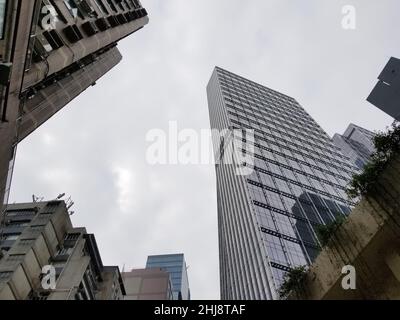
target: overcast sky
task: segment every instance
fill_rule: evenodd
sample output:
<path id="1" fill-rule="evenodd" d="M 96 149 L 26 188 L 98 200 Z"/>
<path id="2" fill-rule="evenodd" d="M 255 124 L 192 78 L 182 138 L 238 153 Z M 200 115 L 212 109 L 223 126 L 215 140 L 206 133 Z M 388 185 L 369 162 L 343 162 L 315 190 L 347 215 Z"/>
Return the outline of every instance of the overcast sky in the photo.
<path id="1" fill-rule="evenodd" d="M 147 255 L 182 252 L 186 255 L 193 299 L 219 299 L 217 212 L 214 166 L 191 165 L 149 166 L 146 161 L 146 133 L 153 128 L 167 129 L 169 120 L 176 120 L 180 129 L 191 128 L 198 130 L 209 128 L 206 86 L 213 69 L 217 65 L 296 98 L 329 134 L 343 133 L 350 121 L 371 130 L 384 129 L 392 120 L 365 100 L 377 81 L 377 77 L 391 55 L 400 57 L 399 41 L 392 32 L 400 29 L 400 4 L 398 0 L 363 1 L 279 0 L 142 0 L 143 5 L 149 10 L 150 23 L 146 27 L 118 44 L 124 59 L 119 65 L 19 145 L 10 202 L 29 202 L 32 194 L 51 199 L 64 192 L 73 197 L 75 214 L 72 219 L 75 226 L 85 226 L 88 231 L 95 234 L 104 264 L 125 266 L 125 270 L 144 267 Z M 343 5 L 355 5 L 357 12 L 357 30 L 344 30 L 341 23 Z"/>

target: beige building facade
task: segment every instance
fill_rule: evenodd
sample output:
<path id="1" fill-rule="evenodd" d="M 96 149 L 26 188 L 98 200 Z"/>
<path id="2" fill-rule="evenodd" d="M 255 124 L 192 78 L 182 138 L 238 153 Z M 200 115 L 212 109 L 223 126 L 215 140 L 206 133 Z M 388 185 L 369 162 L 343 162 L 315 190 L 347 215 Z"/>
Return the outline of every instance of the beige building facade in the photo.
<path id="1" fill-rule="evenodd" d="M 119 268 L 114 266 L 103 266 L 101 258 L 94 235 L 87 233 L 86 228 L 74 228 L 71 223 L 67 207 L 64 201 L 52 201 L 10 205 L 6 208 L 4 221 L 0 228 L 0 300 L 122 300 L 125 292 Z M 47 271 L 52 269 L 54 277 L 48 276 L 52 273 Z"/>

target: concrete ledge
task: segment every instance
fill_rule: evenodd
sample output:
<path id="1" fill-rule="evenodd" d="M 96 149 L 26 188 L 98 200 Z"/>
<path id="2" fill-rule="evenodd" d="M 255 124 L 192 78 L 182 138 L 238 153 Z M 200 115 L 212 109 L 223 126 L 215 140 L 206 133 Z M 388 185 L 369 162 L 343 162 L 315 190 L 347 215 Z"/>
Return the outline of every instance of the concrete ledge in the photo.
<path id="1" fill-rule="evenodd" d="M 400 299 L 400 156 L 396 156 L 389 164 L 381 176 L 372 193 L 361 200 L 344 223 L 337 231 L 330 242 L 321 252 L 307 274 L 303 292 L 292 294 L 288 299 L 305 299 L 310 300 L 333 299 Z M 342 268 L 347 265 L 354 266 L 356 273 L 356 290 L 345 290 L 342 286 L 342 279 L 348 273 L 342 274 Z"/>

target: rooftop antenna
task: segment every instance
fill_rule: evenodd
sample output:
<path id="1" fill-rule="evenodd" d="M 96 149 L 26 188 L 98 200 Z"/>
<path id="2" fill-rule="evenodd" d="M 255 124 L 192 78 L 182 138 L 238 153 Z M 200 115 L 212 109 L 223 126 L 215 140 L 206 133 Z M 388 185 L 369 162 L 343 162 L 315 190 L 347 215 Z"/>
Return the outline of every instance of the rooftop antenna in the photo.
<path id="1" fill-rule="evenodd" d="M 62 193 L 58 195 L 56 199 L 57 200 L 59 200 L 63 198 L 66 194 L 64 193 Z"/>
<path id="2" fill-rule="evenodd" d="M 73 201 L 71 196 L 70 196 L 65 200 L 64 200 L 66 207 L 67 210 L 70 216 L 71 216 L 76 212 L 74 211 L 69 211 L 70 208 L 74 205 L 74 201 Z M 65 197 L 65 193 L 60 194 L 57 198 L 57 199 L 61 199 L 61 198 Z"/>
<path id="3" fill-rule="evenodd" d="M 68 204 L 67 209 L 68 211 L 74 204 L 74 202 L 72 201 Z"/>
<path id="4" fill-rule="evenodd" d="M 33 203 L 35 203 L 40 202 L 44 200 L 44 197 L 41 197 L 35 196 L 33 193 L 32 197 Z"/>

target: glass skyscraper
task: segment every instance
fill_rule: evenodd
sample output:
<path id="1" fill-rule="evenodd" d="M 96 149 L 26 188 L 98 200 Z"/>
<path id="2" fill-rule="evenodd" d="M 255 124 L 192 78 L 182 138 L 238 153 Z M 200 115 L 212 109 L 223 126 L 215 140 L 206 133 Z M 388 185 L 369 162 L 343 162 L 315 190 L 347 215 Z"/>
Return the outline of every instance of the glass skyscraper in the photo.
<path id="1" fill-rule="evenodd" d="M 373 141 L 375 134 L 368 130 L 353 124 L 350 124 L 343 135 L 337 134 L 334 135 L 333 140 L 336 146 L 340 148 L 343 153 L 350 158 L 351 162 L 361 171 L 370 160 L 371 156 L 375 149 Z"/>
<path id="2" fill-rule="evenodd" d="M 294 267 L 311 264 L 319 252 L 319 244 L 315 231 L 317 226 L 332 222 L 336 217 L 349 214 L 352 203 L 347 200 L 345 188 L 355 168 L 333 143 L 331 139 L 294 99 L 220 68 L 216 67 L 207 88 L 211 128 L 221 131 L 228 129 L 254 129 L 254 146 L 253 163 L 245 164 L 253 169 L 248 175 L 239 175 L 233 165 L 216 163 L 216 173 L 218 210 L 221 293 L 221 299 L 278 299 L 280 286 L 287 271 Z M 221 140 L 214 140 L 214 147 L 216 158 L 220 156 Z"/>
<path id="3" fill-rule="evenodd" d="M 156 268 L 160 268 L 168 272 L 169 272 L 172 284 L 173 296 L 174 300 L 190 300 L 190 291 L 187 270 L 184 254 L 171 254 L 167 255 L 159 255 L 149 256 L 146 265 L 146 269 Z"/>

